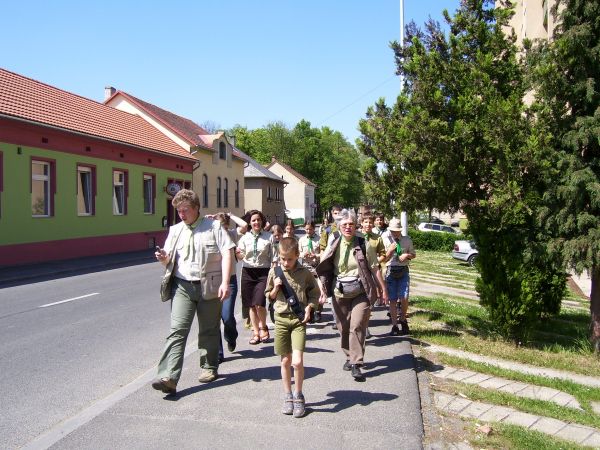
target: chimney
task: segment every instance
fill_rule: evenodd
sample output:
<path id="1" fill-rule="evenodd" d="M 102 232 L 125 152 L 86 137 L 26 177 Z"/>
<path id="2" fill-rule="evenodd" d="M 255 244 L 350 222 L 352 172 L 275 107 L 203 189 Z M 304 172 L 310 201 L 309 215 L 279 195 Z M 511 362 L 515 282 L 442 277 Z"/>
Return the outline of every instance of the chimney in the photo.
<path id="1" fill-rule="evenodd" d="M 106 101 L 116 93 L 116 89 L 114 87 L 110 86 L 106 86 L 104 89 L 104 100 Z"/>
<path id="2" fill-rule="evenodd" d="M 272 155 L 272 163 L 276 162 L 276 159 L 274 155 Z"/>

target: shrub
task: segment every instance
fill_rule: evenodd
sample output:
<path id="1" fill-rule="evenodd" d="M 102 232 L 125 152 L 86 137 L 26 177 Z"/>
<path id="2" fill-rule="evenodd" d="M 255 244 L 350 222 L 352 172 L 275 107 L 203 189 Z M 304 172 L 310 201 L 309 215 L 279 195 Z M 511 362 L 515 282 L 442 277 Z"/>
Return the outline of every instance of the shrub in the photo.
<path id="1" fill-rule="evenodd" d="M 421 250 L 444 251 L 452 251 L 455 240 L 464 239 L 463 235 L 457 235 L 448 233 L 432 232 L 426 232 L 410 229 L 409 235 L 413 242 L 415 249 Z"/>

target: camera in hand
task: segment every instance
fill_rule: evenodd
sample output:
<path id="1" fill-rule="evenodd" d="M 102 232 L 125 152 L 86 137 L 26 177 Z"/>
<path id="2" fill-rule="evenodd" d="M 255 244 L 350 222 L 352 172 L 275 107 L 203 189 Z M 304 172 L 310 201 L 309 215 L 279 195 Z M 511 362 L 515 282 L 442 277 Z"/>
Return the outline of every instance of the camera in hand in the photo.
<path id="1" fill-rule="evenodd" d="M 286 299 L 292 310 L 292 311 L 297 317 L 301 322 L 304 321 L 306 316 L 304 308 L 302 306 L 294 296 L 293 296 Z"/>

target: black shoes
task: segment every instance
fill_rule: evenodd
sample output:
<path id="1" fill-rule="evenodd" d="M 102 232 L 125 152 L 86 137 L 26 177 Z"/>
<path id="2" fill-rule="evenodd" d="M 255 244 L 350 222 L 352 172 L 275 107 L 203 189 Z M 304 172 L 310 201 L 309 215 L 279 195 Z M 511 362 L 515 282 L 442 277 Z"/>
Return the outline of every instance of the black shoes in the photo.
<path id="1" fill-rule="evenodd" d="M 365 339 L 369 339 L 373 336 L 372 335 L 370 332 L 368 327 L 367 326 L 365 333 Z"/>
<path id="2" fill-rule="evenodd" d="M 348 359 L 344 364 L 343 366 L 343 370 L 346 371 L 350 371 L 352 369 L 352 365 Z"/>
<path id="3" fill-rule="evenodd" d="M 233 342 L 229 342 L 227 343 L 227 347 L 229 352 L 234 352 L 236 347 L 236 343 L 235 341 Z"/>
<path id="4" fill-rule="evenodd" d="M 313 321 L 314 323 L 318 323 L 321 322 L 321 313 L 320 311 L 316 311 L 314 312 Z"/>
<path id="5" fill-rule="evenodd" d="M 407 320 L 405 320 L 399 322 L 402 328 L 401 335 L 408 335 L 410 332 Z"/>
<path id="6" fill-rule="evenodd" d="M 351 366 L 351 374 L 355 381 L 363 381 L 366 379 L 365 378 L 359 366 L 359 365 L 354 364 L 352 365 Z"/>
<path id="7" fill-rule="evenodd" d="M 399 336 L 401 334 L 400 330 L 397 325 L 393 325 L 390 334 L 390 336 Z"/>

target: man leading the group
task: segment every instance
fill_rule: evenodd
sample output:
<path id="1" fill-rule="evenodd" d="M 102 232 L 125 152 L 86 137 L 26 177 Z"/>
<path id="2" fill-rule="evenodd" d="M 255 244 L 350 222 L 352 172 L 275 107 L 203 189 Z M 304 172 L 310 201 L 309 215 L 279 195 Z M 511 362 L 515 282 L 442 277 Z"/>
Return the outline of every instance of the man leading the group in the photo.
<path id="1" fill-rule="evenodd" d="M 407 319 L 408 303 L 410 279 L 409 272 L 409 262 L 416 257 L 416 253 L 412 241 L 409 236 L 401 236 L 402 228 L 401 223 L 399 219 L 393 218 L 390 222 L 388 227 L 381 237 L 386 248 L 385 260 L 387 263 L 385 274 L 385 281 L 387 286 L 389 301 L 389 310 L 392 323 L 392 327 L 390 335 L 395 336 L 409 334 L 409 329 Z M 400 302 L 401 308 L 400 318 L 398 319 L 397 302 Z M 402 331 L 398 328 L 398 321 L 401 325 Z"/>
<path id="2" fill-rule="evenodd" d="M 173 273 L 175 277 L 171 293 L 171 320 L 170 331 L 158 367 L 157 379 L 153 381 L 152 387 L 168 394 L 175 394 L 178 381 L 181 375 L 186 342 L 195 314 L 198 318 L 198 343 L 201 371 L 198 381 L 209 382 L 216 379 L 219 362 L 219 351 L 221 308 L 221 302 L 228 298 L 232 255 L 235 245 L 227 232 L 218 221 L 200 217 L 200 204 L 198 196 L 193 190 L 182 189 L 172 199 L 172 204 L 181 219 L 179 223 L 171 227 L 163 249 L 159 249 L 155 254 L 158 261 L 166 266 L 173 257 L 175 264 Z"/>

